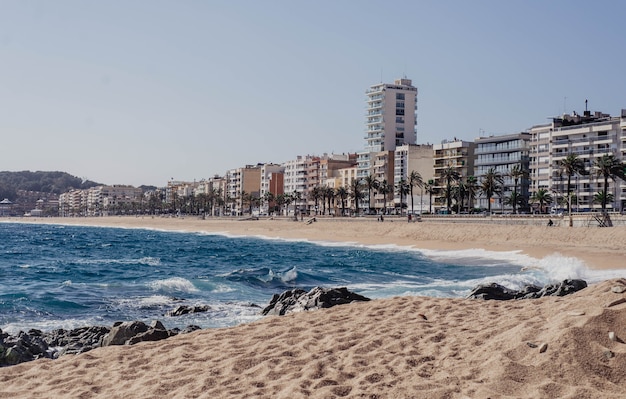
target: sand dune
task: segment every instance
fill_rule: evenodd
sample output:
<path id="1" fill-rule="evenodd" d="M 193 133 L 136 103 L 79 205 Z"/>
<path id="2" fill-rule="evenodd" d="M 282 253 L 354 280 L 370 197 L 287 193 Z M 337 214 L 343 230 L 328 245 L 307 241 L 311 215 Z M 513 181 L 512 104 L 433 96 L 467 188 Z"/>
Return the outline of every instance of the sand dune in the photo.
<path id="1" fill-rule="evenodd" d="M 626 278 L 598 283 L 567 297 L 505 302 L 419 297 L 400 297 L 340 306 L 321 311 L 267 317 L 253 323 L 225 329 L 207 329 L 161 341 L 127 346 L 100 348 L 80 355 L 37 361 L 0 369 L 0 398 L 432 398 L 624 398 L 626 386 L 626 302 L 608 307 L 609 303 L 626 298 L 626 294 L 611 291 L 613 287 L 626 287 Z M 624 258 L 626 230 L 621 228 L 601 229 L 551 229 L 540 226 L 501 226 L 322 221 L 309 225 L 287 221 L 237 222 L 140 218 L 107 218 L 94 221 L 79 220 L 75 222 L 119 226 L 163 228 L 192 231 L 220 231 L 238 234 L 399 244 L 435 248 L 491 247 L 506 250 L 517 249 L 538 254 L 559 251 L 588 256 L 590 266 L 601 267 Z"/>

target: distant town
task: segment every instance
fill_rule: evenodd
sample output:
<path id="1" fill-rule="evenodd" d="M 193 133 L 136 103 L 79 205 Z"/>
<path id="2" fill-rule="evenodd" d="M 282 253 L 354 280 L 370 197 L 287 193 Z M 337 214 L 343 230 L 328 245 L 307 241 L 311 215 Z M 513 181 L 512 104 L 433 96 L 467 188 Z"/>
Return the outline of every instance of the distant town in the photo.
<path id="1" fill-rule="evenodd" d="M 588 110 L 586 100 L 584 110 L 554 117 L 550 123 L 533 125 L 525 131 L 477 138 L 471 142 L 452 137 L 437 144 L 417 144 L 417 90 L 410 79 L 402 78 L 390 83 L 374 84 L 366 92 L 366 105 L 364 146 L 361 152 L 340 154 L 298 155 L 286 162 L 245 165 L 209 178 L 191 182 L 169 180 L 161 187 L 138 188 L 121 185 L 101 185 L 64 192 L 57 197 L 34 193 L 28 205 L 19 207 L 7 198 L 0 202 L 0 216 L 21 213 L 32 216 L 89 216 L 155 214 L 252 217 L 278 215 L 299 217 L 317 215 L 349 216 L 371 214 L 386 215 L 456 214 L 489 213 L 511 214 L 610 211 L 623 211 L 626 200 L 625 166 L 626 152 L 626 109 L 618 116 Z"/>

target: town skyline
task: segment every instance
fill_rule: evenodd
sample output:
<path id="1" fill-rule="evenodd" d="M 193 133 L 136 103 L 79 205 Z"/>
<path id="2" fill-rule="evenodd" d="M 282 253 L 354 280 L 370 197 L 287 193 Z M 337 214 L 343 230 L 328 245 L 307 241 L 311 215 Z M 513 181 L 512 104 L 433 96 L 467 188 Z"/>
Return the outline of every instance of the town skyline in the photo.
<path id="1" fill-rule="evenodd" d="M 247 164 L 284 162 L 299 155 L 360 152 L 363 148 L 366 91 L 371 85 L 407 76 L 418 89 L 417 143 L 436 143 L 455 137 L 471 141 L 478 137 L 520 132 L 560 114 L 584 111 L 586 99 L 590 110 L 617 115 L 624 105 L 620 23 L 626 5 L 601 2 L 591 5 L 581 2 L 503 4 L 492 2 L 435 4 L 431 3 L 395 1 L 382 8 L 375 2 L 301 4 L 278 2 L 260 5 L 253 2 L 168 4 L 148 2 L 89 4 L 67 1 L 53 3 L 8 1 L 0 4 L 0 109 L 0 130 L 4 139 L 0 151 L 0 170 L 57 170 L 105 184 L 162 186 L 172 178 L 181 181 L 201 180 Z"/>

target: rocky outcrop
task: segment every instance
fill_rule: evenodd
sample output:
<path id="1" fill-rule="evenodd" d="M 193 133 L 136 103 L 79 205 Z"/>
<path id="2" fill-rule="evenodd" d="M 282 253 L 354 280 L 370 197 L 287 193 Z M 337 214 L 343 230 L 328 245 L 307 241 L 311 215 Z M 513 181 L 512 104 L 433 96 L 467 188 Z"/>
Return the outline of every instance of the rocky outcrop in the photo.
<path id="1" fill-rule="evenodd" d="M 284 315 L 289 313 L 313 310 L 323 308 L 327 308 L 338 305 L 350 303 L 356 301 L 369 301 L 370 299 L 361 295 L 348 291 L 346 287 L 332 288 L 315 287 L 308 292 L 301 289 L 295 289 L 286 291 L 281 294 L 275 294 L 271 299 L 269 305 L 262 310 L 262 315 Z"/>
<path id="2" fill-rule="evenodd" d="M 548 296 L 562 296 L 570 294 L 586 288 L 587 284 L 584 280 L 576 279 L 566 279 L 559 283 L 555 284 L 550 284 L 543 287 L 532 285 L 528 285 L 519 290 L 512 290 L 496 283 L 485 284 L 475 287 L 467 297 L 473 299 L 496 300 L 527 299 L 533 299 Z"/>
<path id="3" fill-rule="evenodd" d="M 4 333 L 0 329 L 0 367 L 13 365 L 42 358 L 49 358 L 54 359 L 66 354 L 76 354 L 85 352 L 99 347 L 111 345 L 131 345 L 144 341 L 155 341 L 168 338 L 174 335 L 188 333 L 201 328 L 191 325 L 182 330 L 177 328 L 169 330 L 159 321 L 155 320 L 149 325 L 139 321 L 115 323 L 112 328 L 101 326 L 86 327 L 70 330 L 59 329 L 48 332 L 32 329 L 27 332 L 20 332 L 14 336 Z"/>

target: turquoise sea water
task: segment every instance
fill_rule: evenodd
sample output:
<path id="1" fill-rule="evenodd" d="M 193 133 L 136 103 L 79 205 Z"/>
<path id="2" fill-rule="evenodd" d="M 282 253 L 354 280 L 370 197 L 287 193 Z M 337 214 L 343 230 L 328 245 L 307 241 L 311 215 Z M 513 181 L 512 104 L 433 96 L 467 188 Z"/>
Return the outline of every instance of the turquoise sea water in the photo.
<path id="1" fill-rule="evenodd" d="M 259 319 L 259 307 L 265 307 L 273 294 L 297 287 L 307 290 L 315 286 L 336 287 L 342 286 L 371 298 L 382 298 L 401 295 L 460 297 L 466 295 L 474 285 L 486 282 L 496 282 L 516 289 L 529 282 L 542 285 L 568 278 L 583 278 L 591 283 L 614 277 L 624 277 L 624 271 L 589 271 L 580 260 L 555 254 L 542 259 L 534 259 L 516 252 L 490 252 L 479 249 L 460 251 L 437 251 L 391 246 L 370 246 L 317 242 L 294 241 L 256 237 L 237 237 L 215 234 L 172 232 L 141 229 L 104 228 L 0 222 L 0 329 L 9 333 L 35 328 L 47 331 L 58 328 L 70 329 L 90 325 L 110 325 L 116 321 L 160 319 L 168 329 L 195 324 L 204 328 L 230 326 Z M 179 305 L 210 305 L 210 312 L 168 318 L 163 314 Z"/>

